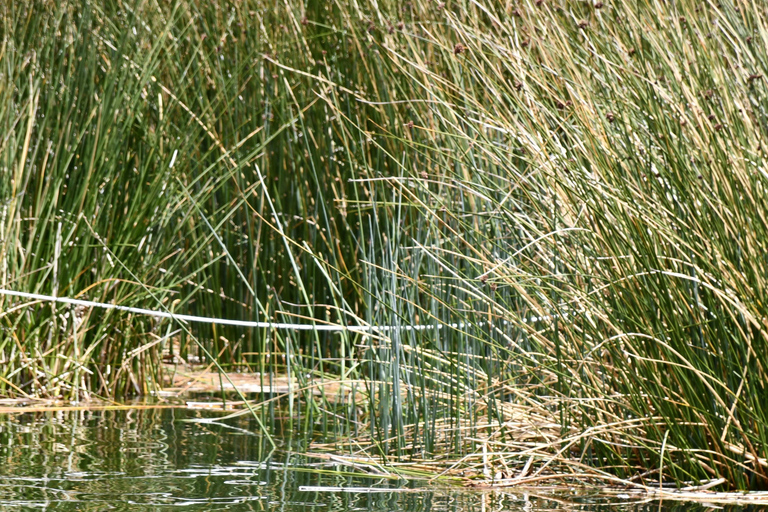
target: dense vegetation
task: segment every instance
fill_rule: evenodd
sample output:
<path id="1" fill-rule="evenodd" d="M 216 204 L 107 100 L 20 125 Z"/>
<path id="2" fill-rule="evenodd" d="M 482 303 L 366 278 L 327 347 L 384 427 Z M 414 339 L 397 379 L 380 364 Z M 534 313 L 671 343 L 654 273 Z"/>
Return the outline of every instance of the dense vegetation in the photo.
<path id="1" fill-rule="evenodd" d="M 109 398 L 148 393 L 159 386 L 163 354 L 172 350 L 234 369 L 295 377 L 299 388 L 287 401 L 292 421 L 340 435 L 336 449 L 396 460 L 426 460 L 500 479 L 572 474 L 694 485 L 722 478 L 721 490 L 768 487 L 768 402 L 764 400 L 768 378 L 766 166 L 768 4 L 746 0 L 610 1 L 523 0 L 514 2 L 413 0 L 305 2 L 112 0 L 105 2 L 15 2 L 2 5 L 0 67 L 0 274 L 1 288 L 211 317 L 297 323 L 397 326 L 390 330 L 319 332 L 178 323 L 119 311 L 1 297 L 0 394 L 75 399 L 93 394 Z M 332 397 L 301 391 L 317 379 L 360 382 L 354 394 Z M 274 421 L 274 407 L 256 410 Z"/>

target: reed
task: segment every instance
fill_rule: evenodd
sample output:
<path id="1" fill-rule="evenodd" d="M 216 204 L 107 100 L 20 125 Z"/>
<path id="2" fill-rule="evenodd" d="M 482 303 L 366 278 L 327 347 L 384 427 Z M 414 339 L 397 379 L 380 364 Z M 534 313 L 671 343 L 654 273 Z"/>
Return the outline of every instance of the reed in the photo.
<path id="1" fill-rule="evenodd" d="M 385 461 L 442 461 L 441 472 L 466 471 L 503 484 L 574 475 L 656 486 L 718 482 L 721 489 L 763 489 L 768 483 L 765 406 L 767 237 L 765 199 L 766 7 L 746 0 L 660 2 L 470 1 L 300 2 L 147 2 L 9 4 L 3 8 L 0 89 L 0 204 L 0 280 L 3 288 L 209 317 L 278 322 L 431 328 L 324 332 L 196 324 L 171 337 L 175 323 L 118 311 L 1 299 L 0 394 L 76 398 L 91 394 L 113 397 L 149 393 L 161 383 L 161 357 L 170 352 L 259 372 L 267 383 L 281 375 L 297 386 L 285 396 L 287 426 L 321 434 L 341 452 L 364 449 Z M 315 394 L 317 380 L 366 382 L 347 395 Z M 275 429 L 277 402 L 265 393 L 255 410 Z"/>

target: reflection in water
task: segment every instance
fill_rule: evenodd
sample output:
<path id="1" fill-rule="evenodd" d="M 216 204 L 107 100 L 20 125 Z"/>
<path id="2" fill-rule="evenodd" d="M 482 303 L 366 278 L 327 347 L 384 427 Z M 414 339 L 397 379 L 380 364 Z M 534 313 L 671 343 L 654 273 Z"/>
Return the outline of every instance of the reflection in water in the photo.
<path id="1" fill-rule="evenodd" d="M 281 451 L 269 457 L 265 441 L 254 433 L 260 430 L 245 417 L 228 425 L 183 422 L 202 413 L 183 410 L 150 408 L 125 411 L 87 411 L 31 413 L 0 416 L 0 510 L 123 510 L 140 511 L 169 510 L 181 507 L 185 510 L 255 510 L 339 512 L 365 511 L 450 512 L 493 512 L 505 510 L 594 510 L 607 508 L 583 496 L 577 500 L 560 498 L 534 499 L 518 492 L 479 493 L 462 490 L 404 490 L 385 493 L 302 490 L 301 487 L 398 487 L 397 482 L 339 475 L 332 471 L 346 469 L 325 462 L 316 464 Z M 658 511 L 658 503 L 645 506 L 615 506 L 611 508 Z"/>

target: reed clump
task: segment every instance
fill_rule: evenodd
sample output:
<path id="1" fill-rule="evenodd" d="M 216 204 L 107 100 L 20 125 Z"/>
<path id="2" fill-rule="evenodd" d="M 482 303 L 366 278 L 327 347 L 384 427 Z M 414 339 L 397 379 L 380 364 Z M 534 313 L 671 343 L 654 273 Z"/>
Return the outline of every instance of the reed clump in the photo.
<path id="1" fill-rule="evenodd" d="M 148 393 L 160 385 L 163 352 L 297 382 L 286 398 L 290 421 L 337 438 L 337 449 L 354 453 L 363 442 L 371 455 L 391 461 L 443 461 L 442 469 L 512 483 L 554 477 L 618 479 L 640 485 L 717 486 L 722 490 L 767 488 L 766 411 L 768 231 L 766 221 L 766 7 L 758 2 L 569 2 L 556 0 L 507 2 L 441 2 L 426 0 L 312 4 L 249 2 L 124 2 L 9 5 L 3 10 L 0 88 L 0 236 L 0 283 L 10 289 L 210 317 L 279 322 L 384 326 L 389 329 L 319 332 L 211 325 L 185 326 L 125 312 L 1 299 L 0 394 L 74 398 Z M 311 380 L 364 381 L 365 385 L 338 400 L 314 391 Z M 274 399 L 256 411 L 274 423 Z"/>

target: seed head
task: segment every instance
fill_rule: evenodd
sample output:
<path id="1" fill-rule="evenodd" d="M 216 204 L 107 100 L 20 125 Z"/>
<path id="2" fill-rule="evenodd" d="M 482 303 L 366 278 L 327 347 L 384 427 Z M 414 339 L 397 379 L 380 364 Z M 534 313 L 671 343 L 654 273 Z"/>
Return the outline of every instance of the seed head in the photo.
<path id="1" fill-rule="evenodd" d="M 461 43 L 457 43 L 454 47 L 454 49 L 453 51 L 455 55 L 458 55 L 464 52 L 466 49 Z"/>
<path id="2" fill-rule="evenodd" d="M 581 29 L 586 29 L 589 25 L 588 21 L 584 20 L 582 20 L 578 22 L 578 27 Z"/>
<path id="3" fill-rule="evenodd" d="M 594 6 L 595 9 L 600 9 L 604 6 L 603 2 L 598 1 L 598 2 L 595 3 Z"/>
<path id="4" fill-rule="evenodd" d="M 615 116 L 613 113 L 609 112 L 606 116 L 606 119 L 611 123 L 613 123 L 615 120 Z"/>

